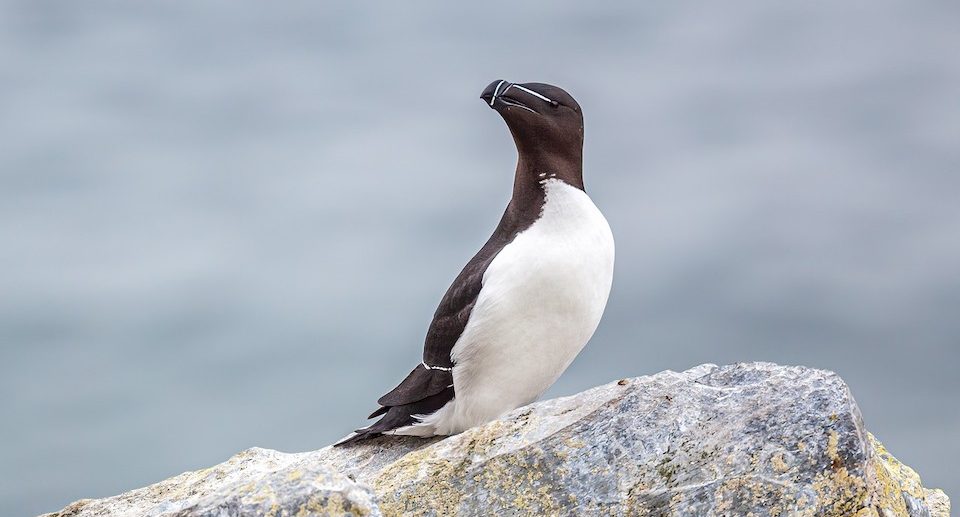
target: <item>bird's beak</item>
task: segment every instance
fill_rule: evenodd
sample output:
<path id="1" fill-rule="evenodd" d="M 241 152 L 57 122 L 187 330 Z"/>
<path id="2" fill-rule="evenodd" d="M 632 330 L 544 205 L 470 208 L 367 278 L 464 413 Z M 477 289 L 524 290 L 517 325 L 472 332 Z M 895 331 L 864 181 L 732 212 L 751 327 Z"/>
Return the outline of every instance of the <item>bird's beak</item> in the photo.
<path id="1" fill-rule="evenodd" d="M 486 102 L 491 108 L 493 108 L 498 99 L 499 95 L 512 85 L 512 84 L 504 80 L 496 80 L 489 84 L 482 92 L 480 98 Z"/>
<path id="2" fill-rule="evenodd" d="M 540 115 L 540 111 L 534 107 L 540 100 L 548 102 L 556 106 L 556 102 L 522 84 L 513 83 L 503 80 L 497 80 L 489 84 L 481 94 L 481 98 L 492 108 L 500 112 L 502 116 L 511 111 L 521 110 Z M 520 99 L 517 93 L 529 98 Z M 529 99 L 533 97 L 533 102 Z"/>

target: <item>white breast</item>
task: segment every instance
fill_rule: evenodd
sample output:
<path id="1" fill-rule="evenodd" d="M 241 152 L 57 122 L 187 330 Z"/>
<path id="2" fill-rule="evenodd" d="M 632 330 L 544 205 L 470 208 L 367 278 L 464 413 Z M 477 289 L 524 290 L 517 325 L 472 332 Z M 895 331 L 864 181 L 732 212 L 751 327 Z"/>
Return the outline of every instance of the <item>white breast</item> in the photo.
<path id="1" fill-rule="evenodd" d="M 602 316 L 611 286 L 614 262 L 614 242 L 608 223 L 586 193 L 558 180 L 549 179 L 544 182 L 546 197 L 541 217 L 501 250 L 485 272 L 482 287 L 466 328 L 453 349 L 455 399 L 413 428 L 398 430 L 399 434 L 453 434 L 496 418 L 508 411 L 533 401 L 555 382 L 592 336 Z"/>

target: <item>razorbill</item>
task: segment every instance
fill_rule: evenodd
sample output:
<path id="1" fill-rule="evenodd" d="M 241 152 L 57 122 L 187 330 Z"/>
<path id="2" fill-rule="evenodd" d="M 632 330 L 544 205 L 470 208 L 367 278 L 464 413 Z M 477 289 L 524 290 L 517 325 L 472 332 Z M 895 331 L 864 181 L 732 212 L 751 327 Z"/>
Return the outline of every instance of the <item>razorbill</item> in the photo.
<path id="1" fill-rule="evenodd" d="M 614 264 L 614 240 L 607 221 L 585 192 L 582 175 L 583 120 L 580 105 L 563 89 L 543 83 L 516 84 L 498 79 L 485 88 L 480 97 L 506 121 L 519 153 L 511 199 L 494 233 L 453 282 L 441 300 L 426 335 L 422 360 L 398 386 L 378 400 L 380 407 L 368 418 L 381 417 L 374 425 L 360 429 L 337 445 L 355 442 L 386 434 L 429 436 L 455 434 L 495 419 L 511 410 L 534 401 L 552 385 L 590 339 L 601 319 L 611 286 Z"/>

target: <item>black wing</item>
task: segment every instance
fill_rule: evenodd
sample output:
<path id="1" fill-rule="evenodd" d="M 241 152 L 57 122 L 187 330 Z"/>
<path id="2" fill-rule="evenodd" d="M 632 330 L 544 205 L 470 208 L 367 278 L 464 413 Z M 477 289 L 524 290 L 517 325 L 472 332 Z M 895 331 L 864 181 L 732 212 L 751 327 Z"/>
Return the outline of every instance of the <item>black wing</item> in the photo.
<path id="1" fill-rule="evenodd" d="M 356 434 L 335 445 L 341 445 L 369 439 L 388 431 L 416 423 L 415 415 L 429 414 L 439 409 L 455 396 L 451 369 L 454 365 L 451 354 L 453 348 L 465 328 L 482 287 L 483 276 L 489 265 L 500 251 L 520 232 L 534 222 L 515 217 L 509 205 L 495 232 L 476 255 L 471 259 L 450 286 L 439 304 L 426 336 L 422 361 L 432 369 L 420 364 L 396 387 L 377 401 L 381 406 L 367 418 L 372 418 L 383 415 L 381 419 L 369 427 L 357 430 Z"/>

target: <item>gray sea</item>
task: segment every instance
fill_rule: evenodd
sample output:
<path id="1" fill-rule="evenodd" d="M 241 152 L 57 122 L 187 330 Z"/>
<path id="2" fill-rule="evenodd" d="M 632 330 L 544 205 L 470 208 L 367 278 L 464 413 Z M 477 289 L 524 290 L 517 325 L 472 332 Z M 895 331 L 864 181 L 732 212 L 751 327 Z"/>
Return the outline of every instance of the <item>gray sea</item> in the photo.
<path id="1" fill-rule="evenodd" d="M 377 399 L 418 362 L 424 331 L 445 288 L 494 227 L 510 194 L 515 151 L 502 121 L 477 98 L 493 79 L 551 82 L 569 89 L 586 111 L 585 182 L 617 239 L 617 272 L 605 318 L 591 343 L 547 396 L 568 394 L 619 378 L 712 363 L 761 360 L 834 369 L 851 385 L 869 429 L 930 485 L 960 497 L 960 374 L 960 4 L 953 2 L 503 2 L 81 2 L 35 0 L 0 2 L 0 515 L 28 515 L 54 510 L 78 498 L 107 496 L 215 463 L 251 445 L 296 452 L 320 448 L 362 424 Z"/>

